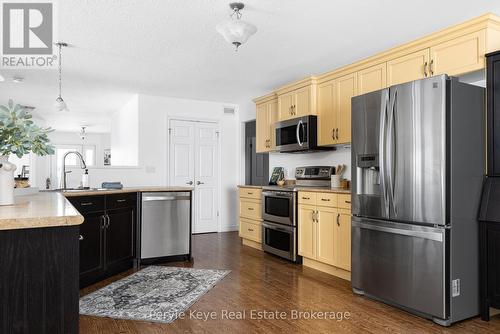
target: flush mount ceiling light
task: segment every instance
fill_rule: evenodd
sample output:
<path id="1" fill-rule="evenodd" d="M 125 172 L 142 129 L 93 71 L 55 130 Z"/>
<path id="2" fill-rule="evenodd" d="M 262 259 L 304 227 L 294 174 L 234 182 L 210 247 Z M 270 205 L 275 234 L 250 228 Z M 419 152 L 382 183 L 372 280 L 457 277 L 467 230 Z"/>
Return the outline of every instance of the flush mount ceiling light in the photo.
<path id="1" fill-rule="evenodd" d="M 59 96 L 57 97 L 54 105 L 58 111 L 69 111 L 69 110 L 66 103 L 63 99 L 61 94 L 62 90 L 62 47 L 66 47 L 69 45 L 66 43 L 62 42 L 55 43 L 55 44 L 59 49 L 59 55 L 58 59 L 59 63 L 58 71 L 59 77 Z"/>
<path id="2" fill-rule="evenodd" d="M 241 20 L 242 15 L 240 11 L 244 8 L 244 4 L 239 2 L 229 3 L 229 6 L 233 11 L 229 19 L 220 23 L 216 26 L 216 30 L 222 35 L 227 42 L 233 44 L 235 47 L 235 51 L 237 51 L 239 46 L 245 43 L 251 35 L 255 34 L 257 30 L 256 26 L 248 22 Z"/>

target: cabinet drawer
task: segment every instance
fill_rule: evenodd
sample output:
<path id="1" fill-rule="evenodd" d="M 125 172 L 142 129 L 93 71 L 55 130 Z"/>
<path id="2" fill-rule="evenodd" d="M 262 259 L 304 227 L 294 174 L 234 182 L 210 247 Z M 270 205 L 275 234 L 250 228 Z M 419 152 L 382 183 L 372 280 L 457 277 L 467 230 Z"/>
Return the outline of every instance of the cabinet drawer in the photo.
<path id="1" fill-rule="evenodd" d="M 337 207 L 338 205 L 338 195 L 334 193 L 318 193 L 317 196 L 317 204 L 318 206 Z"/>
<path id="2" fill-rule="evenodd" d="M 302 192 L 302 191 L 298 193 L 298 203 L 301 204 L 316 205 L 317 195 L 317 193 L 313 192 Z"/>
<path id="3" fill-rule="evenodd" d="M 243 188 L 239 188 L 239 194 L 240 198 L 247 198 L 261 200 L 262 191 L 261 189 L 253 188 L 245 188 L 241 187 Z"/>
<path id="4" fill-rule="evenodd" d="M 256 201 L 257 200 L 242 200 L 244 199 L 240 200 L 240 212 L 239 216 L 242 217 L 252 219 L 261 220 L 262 218 L 262 208 L 261 203 Z"/>
<path id="5" fill-rule="evenodd" d="M 339 194 L 338 197 L 338 207 L 341 208 L 350 210 L 351 208 L 351 198 L 350 194 Z"/>
<path id="6" fill-rule="evenodd" d="M 106 195 L 106 208 L 109 209 L 115 209 L 131 207 L 136 206 L 137 202 L 137 193 L 120 193 L 118 194 Z"/>
<path id="7" fill-rule="evenodd" d="M 239 236 L 243 238 L 252 240 L 256 242 L 262 242 L 262 227 L 260 223 L 261 222 L 246 220 L 248 219 L 240 219 L 240 225 Z"/>
<path id="8" fill-rule="evenodd" d="M 71 204 L 81 213 L 85 213 L 92 212 L 101 211 L 105 210 L 105 197 L 101 195 L 95 196 L 87 196 L 67 197 Z"/>

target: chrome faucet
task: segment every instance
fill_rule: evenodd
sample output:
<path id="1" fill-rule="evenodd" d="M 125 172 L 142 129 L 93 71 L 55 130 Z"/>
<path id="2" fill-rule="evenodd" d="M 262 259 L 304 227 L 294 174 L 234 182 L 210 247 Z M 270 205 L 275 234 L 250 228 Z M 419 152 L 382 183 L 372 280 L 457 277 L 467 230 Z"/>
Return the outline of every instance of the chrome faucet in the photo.
<path id="1" fill-rule="evenodd" d="M 71 173 L 71 171 L 66 171 L 66 157 L 70 154 L 76 154 L 80 161 L 80 166 L 82 169 L 86 169 L 87 167 L 83 157 L 78 151 L 70 151 L 66 153 L 65 153 L 62 160 L 62 171 L 60 181 L 60 188 L 64 190 L 65 189 L 67 189 L 66 176 L 69 173 Z"/>

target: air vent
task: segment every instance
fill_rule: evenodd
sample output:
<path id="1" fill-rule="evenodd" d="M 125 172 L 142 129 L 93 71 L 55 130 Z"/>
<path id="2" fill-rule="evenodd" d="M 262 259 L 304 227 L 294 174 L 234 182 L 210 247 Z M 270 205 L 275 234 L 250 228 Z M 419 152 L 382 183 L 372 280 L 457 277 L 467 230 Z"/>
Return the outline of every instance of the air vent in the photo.
<path id="1" fill-rule="evenodd" d="M 224 114 L 233 114 L 234 116 L 235 112 L 235 108 L 231 107 L 224 107 Z"/>

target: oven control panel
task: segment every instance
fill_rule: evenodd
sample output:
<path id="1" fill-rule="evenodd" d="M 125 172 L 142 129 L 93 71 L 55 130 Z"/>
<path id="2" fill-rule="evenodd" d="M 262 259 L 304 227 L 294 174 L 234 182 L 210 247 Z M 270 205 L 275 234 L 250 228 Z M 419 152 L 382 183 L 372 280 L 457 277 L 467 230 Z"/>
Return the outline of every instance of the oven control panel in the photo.
<path id="1" fill-rule="evenodd" d="M 308 167 L 297 167 L 295 172 L 295 176 L 297 180 L 305 179 L 322 180 L 329 180 L 331 176 L 335 174 L 335 167 L 331 166 L 312 166 Z"/>

